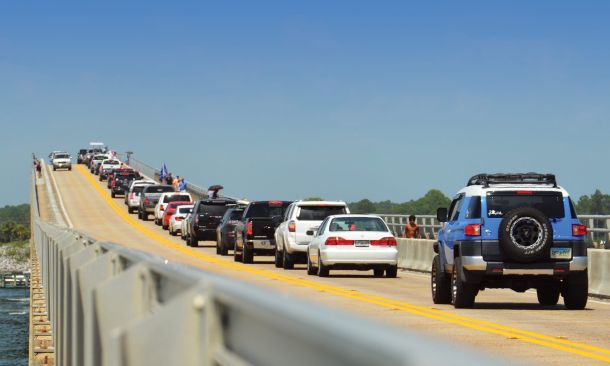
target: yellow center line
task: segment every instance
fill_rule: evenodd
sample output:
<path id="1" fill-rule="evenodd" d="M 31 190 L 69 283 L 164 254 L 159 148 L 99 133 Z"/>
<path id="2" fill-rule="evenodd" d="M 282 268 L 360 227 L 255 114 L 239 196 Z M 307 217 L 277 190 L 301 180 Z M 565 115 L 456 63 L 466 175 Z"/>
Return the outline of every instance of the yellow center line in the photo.
<path id="1" fill-rule="evenodd" d="M 131 226 L 153 240 L 167 247 L 205 262 L 247 273 L 304 287 L 346 298 L 360 301 L 432 319 L 514 339 L 604 362 L 610 363 L 610 349 L 584 344 L 529 331 L 514 328 L 487 321 L 449 313 L 438 309 L 415 305 L 370 294 L 360 292 L 287 275 L 230 261 L 177 244 L 168 238 L 148 228 L 120 207 L 103 188 L 99 185 L 82 165 L 76 165 L 77 170 L 86 178 L 113 210 Z"/>

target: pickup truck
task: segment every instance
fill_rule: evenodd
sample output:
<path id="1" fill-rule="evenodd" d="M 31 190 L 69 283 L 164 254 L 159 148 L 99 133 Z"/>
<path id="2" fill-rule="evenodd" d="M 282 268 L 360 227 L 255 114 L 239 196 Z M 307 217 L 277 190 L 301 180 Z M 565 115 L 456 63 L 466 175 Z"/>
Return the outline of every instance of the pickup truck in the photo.
<path id="1" fill-rule="evenodd" d="M 237 201 L 229 198 L 218 198 L 214 199 L 206 199 L 198 201 L 194 206 L 192 213 L 187 222 L 186 241 L 188 246 L 198 246 L 198 240 L 215 240 L 216 236 L 216 229 L 229 207 L 233 207 L 237 205 Z"/>
<path id="2" fill-rule="evenodd" d="M 150 214 L 153 214 L 156 205 L 162 193 L 175 191 L 172 186 L 162 185 L 156 185 L 152 186 L 146 186 L 142 191 L 138 213 L 138 218 L 144 221 L 147 221 Z"/>
<path id="3" fill-rule="evenodd" d="M 287 208 L 293 202 L 289 201 L 256 201 L 250 203 L 246 208 L 240 221 L 236 222 L 235 233 L 234 260 L 252 264 L 254 255 L 262 255 L 266 254 L 273 255 L 275 251 L 275 239 L 274 234 L 276 229 L 281 223 Z"/>

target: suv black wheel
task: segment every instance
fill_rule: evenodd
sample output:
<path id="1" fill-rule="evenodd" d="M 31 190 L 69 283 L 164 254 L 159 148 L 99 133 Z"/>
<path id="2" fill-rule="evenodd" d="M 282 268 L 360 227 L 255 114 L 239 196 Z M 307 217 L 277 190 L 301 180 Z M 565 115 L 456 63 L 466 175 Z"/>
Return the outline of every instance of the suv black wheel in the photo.
<path id="1" fill-rule="evenodd" d="M 274 263 L 276 268 L 282 268 L 283 266 L 283 253 L 279 251 L 279 250 L 276 246 L 275 253 L 275 259 Z"/>
<path id="2" fill-rule="evenodd" d="M 432 265 L 431 276 L 431 289 L 433 302 L 436 304 L 450 304 L 452 300 L 451 285 L 451 279 L 444 271 L 441 265 L 439 255 L 435 255 Z"/>
<path id="3" fill-rule="evenodd" d="M 253 248 L 249 248 L 245 242 L 244 243 L 242 254 L 242 263 L 246 264 L 250 264 L 253 263 L 253 258 L 254 256 L 253 252 Z"/>
<path id="4" fill-rule="evenodd" d="M 585 308 L 588 298 L 588 276 L 587 271 L 582 271 L 580 272 L 573 272 L 564 280 L 562 292 L 564 299 L 564 303 L 567 309 L 574 310 L 581 310 Z"/>
<path id="5" fill-rule="evenodd" d="M 499 241 L 502 251 L 510 258 L 515 261 L 522 263 L 530 263 L 541 259 L 546 256 L 548 257 L 549 248 L 552 244 L 553 230 L 548 218 L 545 214 L 538 210 L 530 207 L 522 207 L 510 211 L 506 214 L 501 223 L 499 229 Z"/>
<path id="6" fill-rule="evenodd" d="M 536 289 L 538 301 L 541 305 L 548 306 L 552 306 L 557 304 L 559 299 L 560 291 L 560 287 L 558 283 L 554 283 L 543 286 Z"/>
<path id="7" fill-rule="evenodd" d="M 374 277 L 383 277 L 384 273 L 384 269 L 382 268 L 375 268 L 373 269 Z"/>
<path id="8" fill-rule="evenodd" d="M 240 262 L 242 258 L 241 254 L 238 252 L 237 247 L 237 241 L 236 239 L 234 246 L 234 261 L 236 262 Z"/>
<path id="9" fill-rule="evenodd" d="M 454 267 L 451 279 L 451 294 L 452 296 L 451 301 L 455 308 L 469 308 L 473 307 L 478 288 L 474 285 L 463 281 L 462 277 L 459 273 L 463 270 L 461 262 L 461 258 L 457 257 L 454 262 Z"/>
<path id="10" fill-rule="evenodd" d="M 283 259 L 282 260 L 284 269 L 294 269 L 294 257 L 284 248 L 283 252 L 282 250 L 283 255 Z"/>

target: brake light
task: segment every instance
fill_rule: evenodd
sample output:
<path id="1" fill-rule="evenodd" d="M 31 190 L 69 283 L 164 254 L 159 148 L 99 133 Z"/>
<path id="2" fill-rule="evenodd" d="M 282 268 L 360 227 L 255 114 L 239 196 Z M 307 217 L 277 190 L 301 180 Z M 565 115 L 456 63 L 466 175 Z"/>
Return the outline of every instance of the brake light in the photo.
<path id="1" fill-rule="evenodd" d="M 465 227 L 464 232 L 466 236 L 480 236 L 480 224 L 470 224 Z"/>
<path id="2" fill-rule="evenodd" d="M 292 221 L 290 223 L 289 221 L 288 227 L 288 231 L 291 232 L 296 232 L 296 223 Z"/>
<path id="3" fill-rule="evenodd" d="M 354 243 L 354 241 L 352 240 L 348 240 L 341 237 L 330 237 L 326 239 L 325 244 L 326 245 L 353 245 Z"/>
<path id="4" fill-rule="evenodd" d="M 517 195 L 533 195 L 533 191 L 529 191 L 522 190 L 518 191 L 517 190 Z"/>
<path id="5" fill-rule="evenodd" d="M 176 216 L 175 219 L 177 221 L 181 221 L 183 218 L 179 216 Z"/>
<path id="6" fill-rule="evenodd" d="M 282 205 L 283 203 L 283 201 L 269 201 L 268 204 L 273 206 Z"/>
<path id="7" fill-rule="evenodd" d="M 195 219 L 195 224 L 199 224 L 199 216 L 196 216 Z"/>
<path id="8" fill-rule="evenodd" d="M 587 234 L 587 230 L 586 226 L 579 224 L 575 224 L 573 225 L 572 226 L 572 235 L 575 236 L 584 236 Z"/>
<path id="9" fill-rule="evenodd" d="M 385 237 L 378 240 L 371 240 L 371 245 L 382 246 L 397 246 L 397 240 L 393 237 Z"/>
<path id="10" fill-rule="evenodd" d="M 246 234 L 249 235 L 253 235 L 252 221 L 250 221 L 247 223 L 247 227 Z"/>
<path id="11" fill-rule="evenodd" d="M 146 197 L 144 203 L 146 205 L 150 204 L 149 203 L 149 201 L 148 197 Z"/>
<path id="12" fill-rule="evenodd" d="M 175 213 L 175 209 L 171 209 L 171 208 L 166 211 L 167 215 L 171 215 L 170 216 L 174 214 Z"/>
<path id="13" fill-rule="evenodd" d="M 164 206 L 162 205 L 160 205 L 160 210 L 163 211 L 164 210 Z"/>
<path id="14" fill-rule="evenodd" d="M 129 199 L 133 199 L 134 197 L 134 193 L 132 192 L 131 191 Z"/>
<path id="15" fill-rule="evenodd" d="M 116 187 L 117 183 L 116 180 L 113 180 L 112 183 L 112 187 Z"/>

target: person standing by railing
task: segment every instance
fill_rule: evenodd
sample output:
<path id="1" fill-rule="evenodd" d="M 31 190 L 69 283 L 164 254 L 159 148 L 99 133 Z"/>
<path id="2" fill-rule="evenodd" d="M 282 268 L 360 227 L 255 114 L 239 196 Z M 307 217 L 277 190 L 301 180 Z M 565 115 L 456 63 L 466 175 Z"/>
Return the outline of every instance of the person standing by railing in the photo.
<path id="1" fill-rule="evenodd" d="M 416 216 L 414 215 L 410 215 L 408 219 L 408 223 L 405 226 L 404 233 L 404 237 L 407 238 L 414 238 L 418 239 L 421 238 L 420 235 L 420 231 L 418 226 L 416 223 Z"/>

